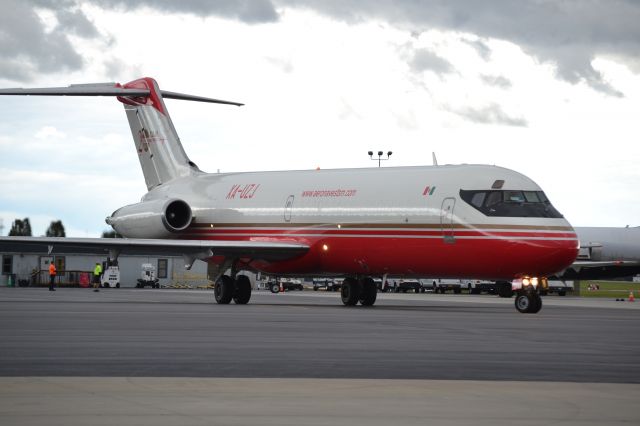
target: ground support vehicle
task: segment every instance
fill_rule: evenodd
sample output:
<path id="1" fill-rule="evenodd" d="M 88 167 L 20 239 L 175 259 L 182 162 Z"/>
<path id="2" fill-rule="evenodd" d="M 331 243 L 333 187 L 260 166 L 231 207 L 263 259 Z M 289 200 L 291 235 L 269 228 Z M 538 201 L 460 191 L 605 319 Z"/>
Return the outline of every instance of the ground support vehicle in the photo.
<path id="1" fill-rule="evenodd" d="M 444 294 L 448 291 L 451 291 L 456 294 L 460 294 L 464 284 L 464 280 L 452 279 L 421 279 L 423 291 L 430 290 L 436 293 L 440 293 Z"/>
<path id="2" fill-rule="evenodd" d="M 556 293 L 560 296 L 565 296 L 569 292 L 573 292 L 574 289 L 573 285 L 573 281 L 550 280 L 548 283 L 548 288 L 540 291 L 540 295 L 544 295 Z"/>
<path id="3" fill-rule="evenodd" d="M 160 288 L 159 280 L 156 275 L 156 269 L 152 264 L 146 263 L 141 265 L 141 278 L 137 279 L 136 288 L 143 288 L 149 286 L 152 288 Z"/>
<path id="4" fill-rule="evenodd" d="M 281 291 L 297 290 L 301 291 L 304 290 L 304 286 L 300 280 L 288 279 L 278 279 L 269 281 L 267 285 L 272 293 L 277 293 Z"/>
<path id="5" fill-rule="evenodd" d="M 401 292 L 405 293 L 409 291 L 412 291 L 416 293 L 423 291 L 421 283 L 417 280 L 396 280 L 398 281 L 393 281 L 393 283 L 390 288 L 391 288 L 393 292 L 397 293 Z"/>
<path id="6" fill-rule="evenodd" d="M 471 294 L 480 294 L 484 292 L 490 294 L 496 294 L 502 297 L 509 298 L 513 296 L 513 292 L 512 283 L 505 281 L 489 281 L 471 280 L 467 282 L 466 287 L 470 295 Z"/>
<path id="7" fill-rule="evenodd" d="M 316 291 L 320 289 L 324 289 L 327 291 L 340 291 L 344 278 L 335 279 L 331 278 L 313 278 L 313 290 Z"/>
<path id="8" fill-rule="evenodd" d="M 115 287 L 116 288 L 120 288 L 120 273 L 118 265 L 109 265 L 104 271 L 100 278 L 102 287 L 107 288 Z"/>

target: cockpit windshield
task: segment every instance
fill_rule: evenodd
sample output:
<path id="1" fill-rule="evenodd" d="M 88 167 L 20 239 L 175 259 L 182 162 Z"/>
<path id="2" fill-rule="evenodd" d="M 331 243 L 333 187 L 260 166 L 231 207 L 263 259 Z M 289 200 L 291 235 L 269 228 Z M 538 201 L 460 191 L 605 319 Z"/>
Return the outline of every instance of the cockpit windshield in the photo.
<path id="1" fill-rule="evenodd" d="M 508 217 L 530 217 L 561 218 L 563 217 L 551 204 L 543 191 L 496 190 L 460 190 L 460 195 L 463 200 L 487 216 Z"/>

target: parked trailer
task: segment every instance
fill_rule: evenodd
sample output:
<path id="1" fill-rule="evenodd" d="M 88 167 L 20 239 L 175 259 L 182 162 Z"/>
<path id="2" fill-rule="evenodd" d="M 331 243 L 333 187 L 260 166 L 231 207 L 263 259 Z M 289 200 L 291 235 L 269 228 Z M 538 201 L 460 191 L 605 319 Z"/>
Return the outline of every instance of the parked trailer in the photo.
<path id="1" fill-rule="evenodd" d="M 454 279 L 450 279 L 430 278 L 428 279 L 422 279 L 421 281 L 423 289 L 432 291 L 435 293 L 439 293 L 444 294 L 449 291 L 451 291 L 455 294 L 460 294 L 462 289 L 465 284 L 465 280 Z"/>
<path id="2" fill-rule="evenodd" d="M 501 281 L 493 281 L 471 280 L 466 280 L 466 287 L 470 295 L 471 294 L 480 294 L 484 292 L 490 294 L 496 294 L 502 297 L 509 298 L 513 296 L 513 287 L 511 282 Z"/>

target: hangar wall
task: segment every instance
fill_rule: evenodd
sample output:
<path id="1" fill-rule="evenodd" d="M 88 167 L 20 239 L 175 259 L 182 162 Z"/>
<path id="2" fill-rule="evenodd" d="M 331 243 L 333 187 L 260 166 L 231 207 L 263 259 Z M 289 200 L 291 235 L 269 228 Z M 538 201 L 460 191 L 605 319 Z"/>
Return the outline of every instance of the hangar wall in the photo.
<path id="1" fill-rule="evenodd" d="M 46 282 L 48 274 L 47 270 L 51 257 L 62 274 L 72 271 L 76 273 L 83 272 L 92 272 L 96 262 L 102 263 L 107 257 L 96 255 L 72 253 L 56 253 L 50 256 L 38 253 L 17 253 L 0 253 L 2 260 L 2 271 L 0 277 L 0 286 L 7 286 L 11 278 L 14 285 L 27 281 L 31 285 L 37 285 L 37 281 Z M 207 266 L 205 262 L 197 261 L 189 272 L 184 269 L 184 259 L 180 256 L 158 256 L 120 255 L 118 259 L 121 277 L 121 287 L 130 288 L 135 287 L 137 280 L 141 274 L 141 265 L 147 262 L 155 266 L 161 285 L 188 285 L 197 286 L 206 284 Z M 60 277 L 64 281 L 66 277 Z"/>

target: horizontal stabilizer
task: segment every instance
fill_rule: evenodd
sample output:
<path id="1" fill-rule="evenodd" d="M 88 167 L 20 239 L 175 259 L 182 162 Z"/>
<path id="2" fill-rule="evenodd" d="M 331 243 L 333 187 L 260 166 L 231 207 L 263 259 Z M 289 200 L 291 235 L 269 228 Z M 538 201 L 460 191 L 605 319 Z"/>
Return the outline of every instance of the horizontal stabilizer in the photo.
<path id="1" fill-rule="evenodd" d="M 41 88 L 22 88 L 0 89 L 0 95 L 18 95 L 57 96 L 112 96 L 135 97 L 148 96 L 151 92 L 146 89 L 132 89 L 116 87 L 112 84 L 111 87 L 101 84 L 97 85 L 74 85 L 67 87 Z"/>
<path id="2" fill-rule="evenodd" d="M 245 104 L 230 101 L 220 100 L 216 99 L 185 94 L 163 90 L 161 90 L 162 98 L 185 100 L 203 102 L 223 104 L 233 105 L 238 106 L 242 106 Z"/>
<path id="3" fill-rule="evenodd" d="M 146 97 L 150 96 L 150 89 L 145 89 L 120 87 L 115 83 L 100 83 L 96 84 L 78 84 L 67 87 L 39 88 L 18 88 L 0 89 L 0 95 L 45 96 L 106 96 L 129 97 Z M 222 104 L 240 106 L 245 105 L 241 103 L 198 96 L 161 90 L 160 93 L 163 98 Z"/>

